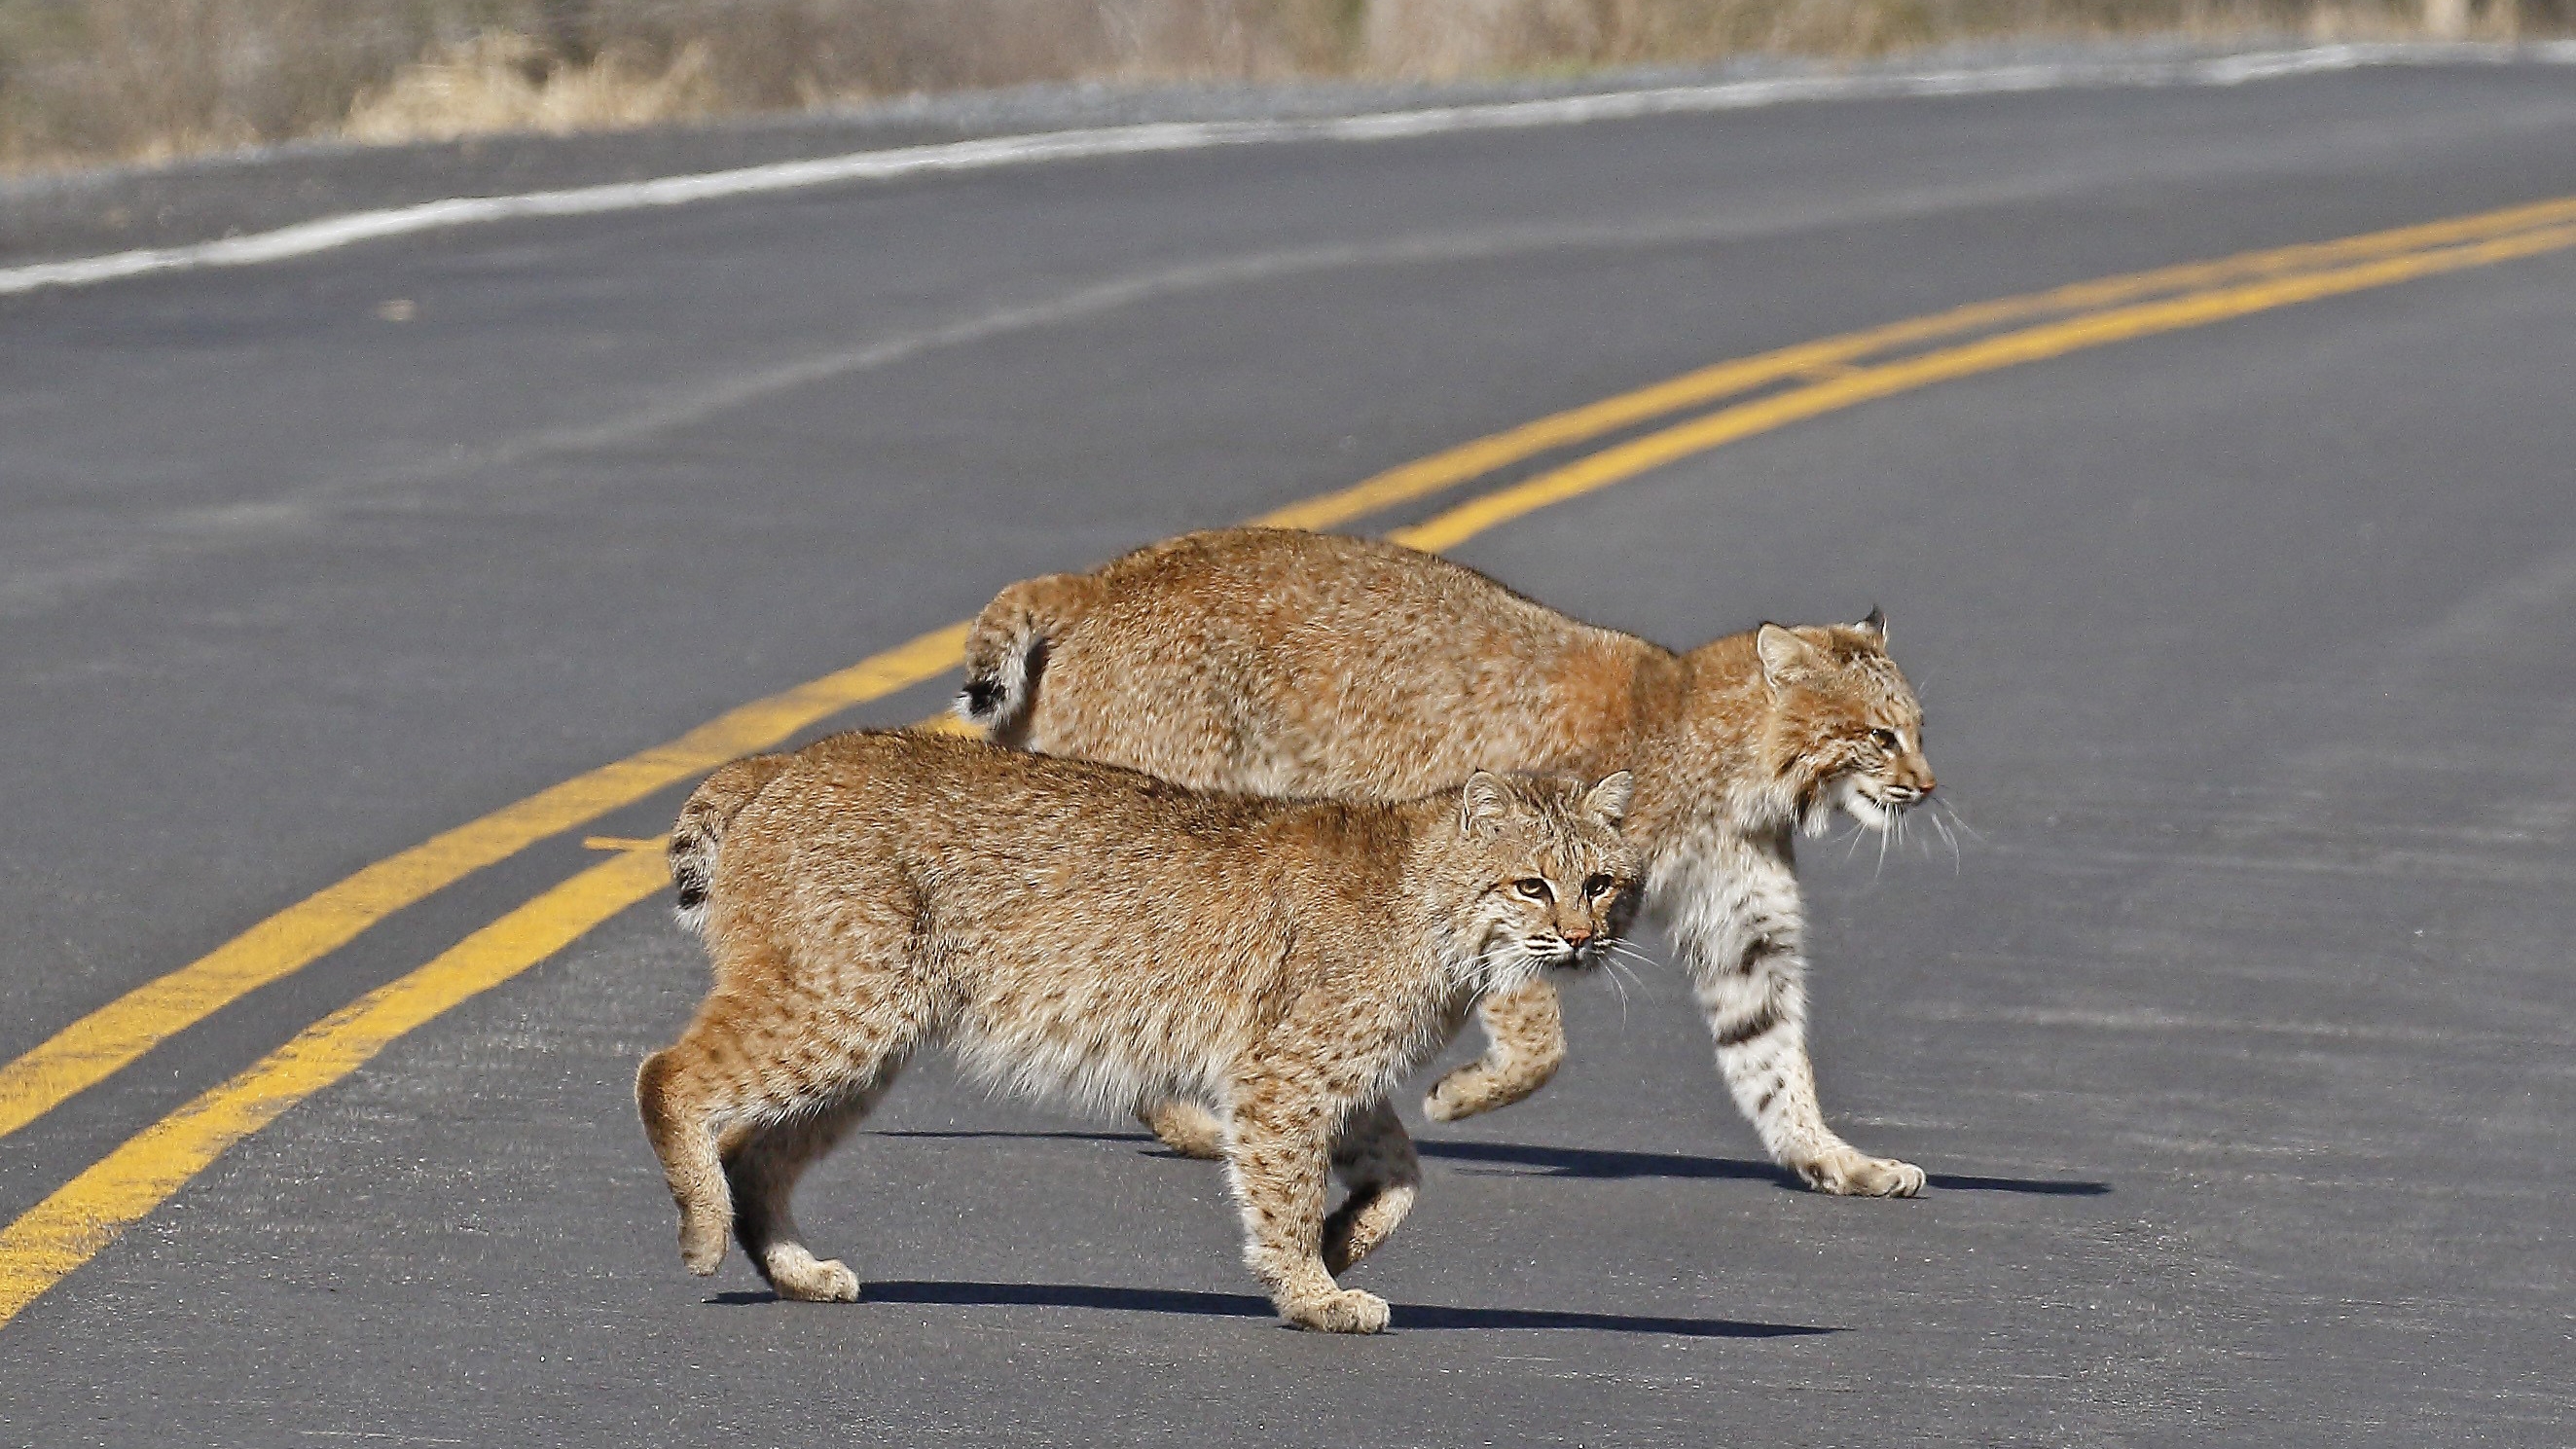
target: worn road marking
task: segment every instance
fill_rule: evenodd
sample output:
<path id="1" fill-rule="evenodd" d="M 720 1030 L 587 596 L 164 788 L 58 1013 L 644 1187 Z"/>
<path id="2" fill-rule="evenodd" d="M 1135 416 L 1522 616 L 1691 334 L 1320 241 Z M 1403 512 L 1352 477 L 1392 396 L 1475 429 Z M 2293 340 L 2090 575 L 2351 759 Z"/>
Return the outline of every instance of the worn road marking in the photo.
<path id="1" fill-rule="evenodd" d="M 1254 521 L 1284 527 L 1323 528 L 1438 492 L 1503 467 L 1663 415 L 1821 371 L 1831 381 L 1857 372 L 1850 364 L 1882 353 L 2053 315 L 2095 310 L 2169 293 L 2203 289 L 2576 222 L 2576 197 L 2566 197 L 2429 223 L 2090 280 L 2044 291 L 1988 301 L 1719 363 L 1652 385 L 1539 419 L 1388 470 L 1345 489 L 1273 511 Z"/>
<path id="2" fill-rule="evenodd" d="M 213 1011 L 334 951 L 378 920 L 525 848 L 741 755 L 774 743 L 821 719 L 934 677 L 956 664 L 966 630 L 960 623 L 938 630 L 798 688 L 737 708 L 665 744 L 573 778 L 377 862 L 261 922 L 187 966 L 137 988 L 88 1014 L 0 1070 L 0 1137 L 4 1137 Z"/>
<path id="3" fill-rule="evenodd" d="M 1913 389 L 2092 348 L 2437 274 L 2576 247 L 2576 197 L 2416 227 L 2117 278 L 1987 304 L 1729 363 L 1487 438 L 1267 518 L 1325 528 L 1472 476 L 1432 484 L 1438 459 L 1491 458 L 1490 468 L 1830 362 L 1826 377 L 1640 437 L 1462 504 L 1389 537 L 1438 550 L 1535 511 L 1732 441 Z M 363 870 L 246 932 L 200 961 L 127 994 L 0 1070 L 0 1136 L 212 1010 L 335 949 L 377 919 L 509 854 L 854 705 L 936 677 L 957 665 L 967 625 L 960 622 L 797 689 L 734 710 L 674 741 L 561 784 Z M 238 1140 L 368 1060 L 396 1037 L 523 971 L 662 885 L 660 842 L 594 841 L 622 852 L 516 909 L 427 964 L 311 1027 L 246 1072 L 154 1124 L 0 1232 L 0 1325 L 99 1250 Z M 1839 365 L 1890 347 L 2088 304 L 2095 310 L 1868 367 Z M 2203 288 L 2144 302 L 2120 300 L 2172 290 L 2180 277 Z"/>
<path id="4" fill-rule="evenodd" d="M 2576 246 L 2576 225 L 2567 225 L 2091 313 L 1849 372 L 1718 412 L 1639 438 L 1459 505 L 1423 523 L 1390 532 L 1390 539 L 1423 550 L 1438 552 L 1512 519 L 1745 437 L 1925 386 L 2150 335 L 2201 326 L 2266 310 Z"/>
<path id="5" fill-rule="evenodd" d="M 620 853 L 588 869 L 480 929 L 426 965 L 316 1023 L 248 1069 L 153 1124 L 56 1191 L 0 1232 L 0 1325 L 6 1322 L 230 1148 L 309 1095 L 345 1077 L 403 1034 L 561 950 L 595 925 L 662 888 L 666 869 L 658 849 Z"/>

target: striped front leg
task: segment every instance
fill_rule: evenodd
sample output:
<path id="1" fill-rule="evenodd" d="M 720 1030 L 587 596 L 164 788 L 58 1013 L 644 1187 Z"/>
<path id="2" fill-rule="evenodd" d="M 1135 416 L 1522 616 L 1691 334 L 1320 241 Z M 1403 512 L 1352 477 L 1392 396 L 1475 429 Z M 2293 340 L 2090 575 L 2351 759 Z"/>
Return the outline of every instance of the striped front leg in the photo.
<path id="1" fill-rule="evenodd" d="M 1922 1189 L 1925 1173 L 1911 1163 L 1867 1156 L 1840 1137 L 1823 1120 L 1805 1041 L 1806 1006 L 1802 900 L 1785 852 L 1730 838 L 1693 853 L 1694 858 L 1655 871 L 1649 893 L 1675 943 L 1716 1046 L 1717 1065 L 1741 1111 L 1753 1122 L 1770 1156 L 1819 1191 L 1845 1195 L 1912 1196 Z"/>

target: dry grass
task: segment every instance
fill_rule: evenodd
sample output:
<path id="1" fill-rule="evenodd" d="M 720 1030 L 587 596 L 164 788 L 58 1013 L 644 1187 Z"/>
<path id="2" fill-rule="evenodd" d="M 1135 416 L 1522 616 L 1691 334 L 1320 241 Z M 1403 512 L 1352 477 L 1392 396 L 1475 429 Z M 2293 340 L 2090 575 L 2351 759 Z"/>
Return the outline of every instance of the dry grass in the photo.
<path id="1" fill-rule="evenodd" d="M 0 0 L 0 166 L 13 169 L 159 157 L 304 136 L 386 141 L 501 131 L 613 128 L 728 113 L 800 109 L 906 93 L 1073 79 L 1141 82 L 1333 76 L 1432 80 L 1769 53 L 1853 58 L 1977 36 L 2300 33 L 2321 37 L 2414 34 L 2449 11 L 2471 34 L 2567 29 L 2576 0 Z"/>
<path id="2" fill-rule="evenodd" d="M 1712 60 L 1751 53 L 1855 59 L 1976 37 L 2088 38 L 2172 35 L 2212 41 L 2255 34 L 2293 34 L 2319 39 L 2422 37 L 2427 0 L 1373 0 L 1366 13 L 1360 56 L 1364 70 L 1381 75 L 1434 80 L 1562 68 Z M 2479 10 L 2455 0 L 2465 18 L 2460 32 L 2499 37 L 2517 32 L 2526 18 L 2554 20 L 2556 0 L 2488 0 Z"/>
<path id="3" fill-rule="evenodd" d="M 487 31 L 463 42 L 443 46 L 434 56 L 401 68 L 387 83 L 358 92 L 338 133 L 349 139 L 371 142 L 453 139 L 464 135 L 505 131 L 563 132 L 623 128 L 706 116 L 721 109 L 723 96 L 713 79 L 707 48 L 698 42 L 685 45 L 658 70 L 638 65 L 614 54 L 584 64 L 556 65 L 533 38 L 506 31 Z"/>

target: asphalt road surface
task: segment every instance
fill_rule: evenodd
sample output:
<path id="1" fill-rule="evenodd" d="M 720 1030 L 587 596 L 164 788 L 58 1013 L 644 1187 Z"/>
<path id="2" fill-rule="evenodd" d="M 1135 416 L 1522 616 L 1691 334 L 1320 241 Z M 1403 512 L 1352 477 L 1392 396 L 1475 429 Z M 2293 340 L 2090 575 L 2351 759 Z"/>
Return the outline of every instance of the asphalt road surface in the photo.
<path id="1" fill-rule="evenodd" d="M 31 1445 L 575 1444 L 2576 1443 L 2576 989 L 2576 249 L 2560 246 L 2066 351 L 1768 428 L 1476 534 L 1454 554 L 1572 612 L 1683 645 L 1763 619 L 1854 618 L 1878 602 L 1928 703 L 1931 759 L 1977 834 L 1958 854 L 1835 840 L 1810 847 L 1817 1058 L 1827 1110 L 1854 1141 L 1934 1174 L 1919 1201 L 1837 1201 L 1786 1184 L 1725 1100 L 1678 979 L 1573 990 L 1573 1062 L 1541 1097 L 1466 1125 L 1421 1126 L 1430 1179 L 1405 1231 L 1352 1279 L 1396 1303 L 1395 1332 L 1357 1341 L 1282 1330 L 1240 1267 L 1217 1173 L 1109 1124 L 991 1100 L 927 1065 L 803 1188 L 801 1218 L 870 1283 L 856 1306 L 776 1303 L 736 1255 L 712 1284 L 685 1275 L 629 1084 L 701 992 L 703 962 L 656 899 L 431 1021 L 238 1145 L 0 1328 L 0 1440 Z M 0 948 L 0 1059 L 432 834 L 972 613 L 1000 583 L 1289 504 L 1482 435 L 1728 358 L 2089 278 L 2473 214 L 2576 194 L 2576 69 L 2462 64 L 2170 89 L 1863 100 L 1479 134 L 1114 158 L 423 235 L 281 264 L 0 298 L 0 855 L 12 926 Z M 605 857 L 582 838 L 657 835 L 679 785 L 480 870 L 205 1019 L 0 1140 L 0 1222 L 30 1214 L 101 1158 L 310 1025 Z M 1346 525 L 1396 528 L 1562 460 L 1552 456 Z M 934 678 L 831 722 L 917 720 L 954 685 Z"/>

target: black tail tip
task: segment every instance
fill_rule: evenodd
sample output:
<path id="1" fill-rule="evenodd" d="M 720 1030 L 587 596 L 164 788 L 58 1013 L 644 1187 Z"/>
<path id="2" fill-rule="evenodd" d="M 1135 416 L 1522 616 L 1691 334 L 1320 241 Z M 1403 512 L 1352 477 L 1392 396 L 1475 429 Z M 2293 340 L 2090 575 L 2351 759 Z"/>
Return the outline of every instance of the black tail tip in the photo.
<path id="1" fill-rule="evenodd" d="M 984 719 L 991 717 L 1001 706 L 1006 692 L 999 681 L 986 678 L 968 680 L 961 697 L 969 718 Z"/>
<path id="2" fill-rule="evenodd" d="M 708 896 L 708 890 L 705 882 L 694 880 L 686 880 L 675 883 L 675 897 L 678 908 L 684 911 L 694 910 L 704 904 Z"/>

